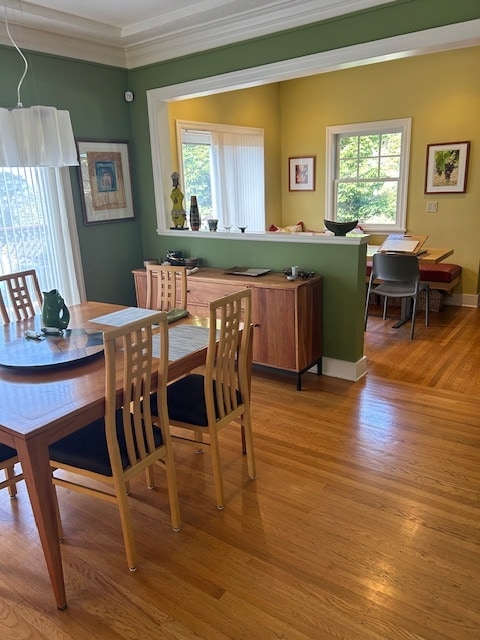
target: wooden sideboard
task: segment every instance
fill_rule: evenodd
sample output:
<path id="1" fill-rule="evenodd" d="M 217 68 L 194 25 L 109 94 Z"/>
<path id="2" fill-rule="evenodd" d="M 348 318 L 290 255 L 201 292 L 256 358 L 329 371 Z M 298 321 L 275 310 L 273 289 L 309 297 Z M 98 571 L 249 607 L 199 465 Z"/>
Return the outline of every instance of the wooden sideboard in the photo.
<path id="1" fill-rule="evenodd" d="M 320 374 L 322 350 L 322 278 L 317 276 L 304 280 L 287 281 L 283 273 L 271 273 L 257 277 L 234 275 L 226 275 L 222 269 L 201 267 L 199 271 L 187 277 L 187 307 L 191 314 L 203 317 L 208 316 L 208 305 L 210 301 L 244 288 L 250 288 L 252 292 L 253 352 L 253 363 L 295 373 L 297 384 L 297 389 L 301 390 L 301 375 L 316 364 Z M 146 307 L 146 269 L 133 270 L 138 307 Z"/>

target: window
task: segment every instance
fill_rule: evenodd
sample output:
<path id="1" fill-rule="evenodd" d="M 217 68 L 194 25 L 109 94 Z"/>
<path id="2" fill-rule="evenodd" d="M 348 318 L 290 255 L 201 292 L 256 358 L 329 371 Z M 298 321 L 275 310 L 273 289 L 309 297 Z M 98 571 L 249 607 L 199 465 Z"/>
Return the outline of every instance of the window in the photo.
<path id="1" fill-rule="evenodd" d="M 40 168 L 10 168 L 0 167 L 0 273 L 5 274 L 35 268 L 41 290 L 59 289 L 68 306 L 85 300 L 83 280 L 75 221 L 73 217 L 73 207 L 68 169 Z M 67 210 L 71 212 L 72 220 L 69 220 Z"/>
<path id="2" fill-rule="evenodd" d="M 191 196 L 196 195 L 201 219 L 201 228 L 208 230 L 208 219 L 218 219 L 218 230 L 233 228 L 246 227 L 252 232 L 263 232 L 265 227 L 264 182 L 264 141 L 263 130 L 236 126 L 177 121 L 177 139 L 179 143 L 179 155 L 185 194 L 185 206 L 188 216 Z"/>
<path id="3" fill-rule="evenodd" d="M 326 218 L 339 221 L 350 221 L 357 220 L 366 232 L 381 232 L 406 231 L 406 208 L 411 119 L 394 120 L 332 127 L 327 127 L 327 159 Z"/>

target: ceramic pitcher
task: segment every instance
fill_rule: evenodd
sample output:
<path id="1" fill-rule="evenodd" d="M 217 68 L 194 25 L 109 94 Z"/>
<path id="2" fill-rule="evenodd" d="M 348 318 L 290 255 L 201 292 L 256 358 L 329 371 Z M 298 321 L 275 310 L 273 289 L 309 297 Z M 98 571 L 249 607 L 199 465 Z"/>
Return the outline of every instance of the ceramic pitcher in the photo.
<path id="1" fill-rule="evenodd" d="M 43 292 L 42 321 L 43 327 L 45 328 L 49 327 L 61 329 L 66 329 L 69 323 L 70 317 L 69 311 L 63 299 L 58 290 L 54 289 L 48 292 Z"/>

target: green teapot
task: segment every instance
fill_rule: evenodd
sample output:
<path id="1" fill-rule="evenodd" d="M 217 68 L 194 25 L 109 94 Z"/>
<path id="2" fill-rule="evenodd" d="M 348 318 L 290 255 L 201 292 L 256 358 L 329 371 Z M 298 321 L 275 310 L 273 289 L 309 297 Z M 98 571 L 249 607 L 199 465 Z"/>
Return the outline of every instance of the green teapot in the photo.
<path id="1" fill-rule="evenodd" d="M 58 290 L 54 289 L 48 292 L 43 292 L 42 319 L 42 326 L 45 328 L 56 328 L 62 330 L 67 328 L 70 320 L 70 313 L 63 299 Z"/>

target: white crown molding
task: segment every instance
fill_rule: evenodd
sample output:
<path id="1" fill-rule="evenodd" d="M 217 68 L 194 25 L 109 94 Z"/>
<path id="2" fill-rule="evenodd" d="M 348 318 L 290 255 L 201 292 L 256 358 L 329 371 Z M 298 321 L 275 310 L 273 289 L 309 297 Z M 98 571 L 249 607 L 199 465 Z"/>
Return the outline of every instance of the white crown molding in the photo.
<path id="1" fill-rule="evenodd" d="M 123 47 L 110 43 L 105 40 L 102 42 L 95 39 L 89 40 L 56 34 L 49 34 L 41 30 L 16 26 L 14 31 L 11 27 L 12 35 L 16 43 L 21 49 L 70 58 L 117 67 L 126 68 L 126 55 Z M 6 34 L 0 33 L 0 44 L 12 46 Z"/>
<path id="2" fill-rule="evenodd" d="M 246 16 L 227 17 L 213 21 L 206 25 L 197 25 L 171 33 L 158 35 L 145 31 L 141 40 L 130 43 L 128 38 L 124 39 L 128 69 L 147 65 L 157 62 L 211 49 L 214 42 L 215 48 L 318 22 L 337 16 L 367 9 L 380 4 L 377 0 L 347 0 L 331 2 L 319 8 L 318 0 L 312 0 L 298 4 L 287 0 L 281 7 L 276 4 L 274 9 L 263 7 L 250 10 Z"/>
<path id="3" fill-rule="evenodd" d="M 190 15 L 190 23 L 180 15 L 180 11 L 137 22 L 121 29 L 110 25 L 19 0 L 12 0 L 6 12 L 16 42 L 22 48 L 104 64 L 120 66 L 131 69 L 213 48 L 212 43 L 218 47 L 317 22 L 337 16 L 371 8 L 395 0 L 305 0 L 300 3 L 283 0 L 273 1 L 266 6 L 253 6 L 234 15 L 225 15 L 202 23 L 202 12 Z M 11 44 L 5 32 L 0 34 L 0 44 Z"/>

